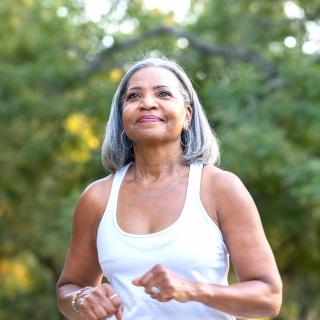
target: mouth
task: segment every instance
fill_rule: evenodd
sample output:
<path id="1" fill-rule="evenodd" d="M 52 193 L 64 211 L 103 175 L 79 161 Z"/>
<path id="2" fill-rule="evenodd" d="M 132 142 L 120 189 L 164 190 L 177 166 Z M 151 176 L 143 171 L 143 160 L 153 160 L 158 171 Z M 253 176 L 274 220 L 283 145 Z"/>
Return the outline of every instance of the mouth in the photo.
<path id="1" fill-rule="evenodd" d="M 137 123 L 146 123 L 155 122 L 159 122 L 163 121 L 160 117 L 152 115 L 145 115 L 140 117 L 139 116 Z"/>

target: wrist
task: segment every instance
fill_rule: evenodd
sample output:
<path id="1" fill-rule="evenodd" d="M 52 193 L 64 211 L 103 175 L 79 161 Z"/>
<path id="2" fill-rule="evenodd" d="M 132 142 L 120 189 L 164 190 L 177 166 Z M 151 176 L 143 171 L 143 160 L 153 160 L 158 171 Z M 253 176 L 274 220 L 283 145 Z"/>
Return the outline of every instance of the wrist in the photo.
<path id="1" fill-rule="evenodd" d="M 206 301 L 211 300 L 214 293 L 213 294 L 213 290 L 212 285 L 206 283 L 196 282 L 192 282 L 191 285 L 189 292 L 189 300 L 191 301 L 195 301 L 199 302 L 206 303 Z"/>

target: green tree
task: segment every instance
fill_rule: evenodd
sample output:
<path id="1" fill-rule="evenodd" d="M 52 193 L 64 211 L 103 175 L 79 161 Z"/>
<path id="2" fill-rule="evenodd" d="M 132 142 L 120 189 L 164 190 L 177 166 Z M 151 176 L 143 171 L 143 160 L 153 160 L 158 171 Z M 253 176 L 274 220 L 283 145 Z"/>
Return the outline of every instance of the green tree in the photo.
<path id="1" fill-rule="evenodd" d="M 0 182 L 0 275 L 3 285 L 0 295 L 0 319 L 9 319 L 14 314 L 16 319 L 59 319 L 56 308 L 54 286 L 61 270 L 70 235 L 72 212 L 80 193 L 88 183 L 105 175 L 99 160 L 99 152 L 111 100 L 119 79 L 130 63 L 148 54 L 154 56 L 165 55 L 179 62 L 192 78 L 208 116 L 222 143 L 222 167 L 238 174 L 248 187 L 257 203 L 268 238 L 275 253 L 285 285 L 285 293 L 282 311 L 278 319 L 319 319 L 320 257 L 318 247 L 320 231 L 320 154 L 319 135 L 320 129 L 319 50 L 306 55 L 306 44 L 312 44 L 313 30 L 319 30 L 320 4 L 316 1 L 260 1 L 210 0 L 192 1 L 184 23 L 176 23 L 173 13 L 145 9 L 142 1 L 108 1 L 110 9 L 97 24 L 87 19 L 81 1 L 35 0 L 4 1 L 0 2 L 0 35 L 1 39 L 0 62 L 0 162 L 2 170 Z M 293 45 L 285 46 L 289 36 Z"/>

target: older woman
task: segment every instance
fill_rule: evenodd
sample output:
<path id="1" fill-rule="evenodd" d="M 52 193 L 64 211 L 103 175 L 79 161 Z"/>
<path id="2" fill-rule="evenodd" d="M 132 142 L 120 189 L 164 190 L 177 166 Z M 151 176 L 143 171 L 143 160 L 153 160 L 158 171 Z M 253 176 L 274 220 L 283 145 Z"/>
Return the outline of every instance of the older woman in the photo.
<path id="1" fill-rule="evenodd" d="M 113 174 L 91 184 L 83 193 L 75 211 L 71 244 L 63 271 L 57 285 L 58 304 L 60 311 L 70 319 L 104 319 L 113 315 L 118 319 L 132 320 L 155 319 L 236 319 L 233 317 L 272 317 L 278 314 L 282 297 L 282 285 L 273 254 L 266 239 L 255 204 L 245 187 L 235 175 L 214 166 L 219 157 L 218 145 L 190 81 L 184 71 L 175 63 L 162 59 L 146 59 L 134 65 L 123 78 L 114 97 L 103 148 L 102 157 L 104 165 Z M 239 282 L 228 286 L 229 254 Z M 108 281 L 100 284 L 104 274 Z"/>

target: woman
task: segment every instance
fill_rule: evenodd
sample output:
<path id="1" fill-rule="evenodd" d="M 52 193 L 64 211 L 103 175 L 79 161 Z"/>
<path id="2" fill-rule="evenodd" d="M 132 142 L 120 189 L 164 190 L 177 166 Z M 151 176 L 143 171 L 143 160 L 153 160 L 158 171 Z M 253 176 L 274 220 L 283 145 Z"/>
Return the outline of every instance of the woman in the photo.
<path id="1" fill-rule="evenodd" d="M 114 97 L 102 152 L 103 165 L 113 174 L 91 184 L 83 193 L 75 211 L 71 244 L 63 271 L 57 285 L 58 304 L 60 311 L 70 319 L 103 319 L 114 316 L 119 320 L 164 319 L 223 319 L 273 317 L 279 313 L 282 296 L 282 284 L 273 255 L 264 233 L 255 204 L 245 187 L 235 175 L 217 168 L 214 164 L 219 158 L 218 143 L 210 128 L 205 115 L 190 81 L 184 71 L 175 63 L 162 59 L 147 59 L 134 65 L 123 78 Z M 229 254 L 239 282 L 228 286 Z M 101 285 L 103 275 L 109 280 Z"/>

